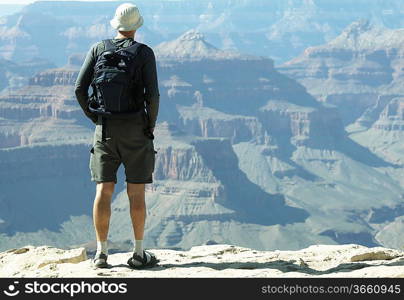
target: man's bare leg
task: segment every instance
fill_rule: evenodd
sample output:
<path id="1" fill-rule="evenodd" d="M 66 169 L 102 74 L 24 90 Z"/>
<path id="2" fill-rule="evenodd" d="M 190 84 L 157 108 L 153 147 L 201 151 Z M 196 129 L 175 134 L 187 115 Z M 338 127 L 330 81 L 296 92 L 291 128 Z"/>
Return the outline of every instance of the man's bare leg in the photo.
<path id="1" fill-rule="evenodd" d="M 114 182 L 101 182 L 97 183 L 96 192 L 96 196 L 94 201 L 93 210 L 93 218 L 97 241 L 107 241 L 111 211 L 111 201 L 114 190 L 115 184 Z"/>
<path id="2" fill-rule="evenodd" d="M 143 240 L 144 235 L 144 231 L 146 216 L 145 193 L 145 184 L 141 184 L 127 183 L 127 192 L 129 200 L 130 208 L 130 212 L 135 240 Z"/>
<path id="3" fill-rule="evenodd" d="M 96 234 L 97 242 L 97 250 L 95 256 L 93 260 L 93 266 L 97 268 L 104 268 L 108 267 L 107 260 L 108 251 L 107 242 L 111 212 L 111 200 L 114 190 L 115 182 L 97 182 L 96 190 L 96 194 L 93 207 L 93 220 Z"/>
<path id="4" fill-rule="evenodd" d="M 143 241 L 146 215 L 145 192 L 145 184 L 139 184 L 127 183 L 127 191 L 130 204 L 130 214 L 132 222 L 133 230 L 135 238 L 134 253 L 132 257 L 128 260 L 128 264 L 132 267 L 137 268 L 141 268 L 150 266 L 154 266 L 159 261 L 154 254 L 150 252 L 143 249 Z"/>

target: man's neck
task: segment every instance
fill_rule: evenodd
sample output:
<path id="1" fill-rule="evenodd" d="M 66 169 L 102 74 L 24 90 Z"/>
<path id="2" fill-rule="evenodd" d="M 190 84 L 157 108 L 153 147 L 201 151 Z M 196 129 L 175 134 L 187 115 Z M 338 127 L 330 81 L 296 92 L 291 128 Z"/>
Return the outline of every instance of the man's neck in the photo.
<path id="1" fill-rule="evenodd" d="M 130 38 L 134 39 L 134 34 L 123 34 L 119 32 L 118 32 L 116 36 L 115 35 L 115 39 L 121 39 Z"/>

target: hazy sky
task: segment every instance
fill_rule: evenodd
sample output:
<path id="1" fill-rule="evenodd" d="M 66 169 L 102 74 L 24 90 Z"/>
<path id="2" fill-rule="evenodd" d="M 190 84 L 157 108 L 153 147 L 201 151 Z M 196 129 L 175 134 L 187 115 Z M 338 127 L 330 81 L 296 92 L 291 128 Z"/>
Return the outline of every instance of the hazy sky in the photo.
<path id="1" fill-rule="evenodd" d="M 36 1 L 34 0 L 0 0 L 0 4 L 26 4 L 31 3 Z M 68 0 L 71 1 L 114 1 L 112 0 Z M 51 1 L 49 0 L 41 0 L 44 1 Z"/>

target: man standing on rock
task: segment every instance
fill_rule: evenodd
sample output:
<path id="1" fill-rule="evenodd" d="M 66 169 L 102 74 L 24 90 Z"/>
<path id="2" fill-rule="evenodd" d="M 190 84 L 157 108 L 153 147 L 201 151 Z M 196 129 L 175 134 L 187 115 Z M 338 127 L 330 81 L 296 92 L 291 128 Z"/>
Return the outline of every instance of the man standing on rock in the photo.
<path id="1" fill-rule="evenodd" d="M 118 31 L 115 38 L 94 44 L 89 51 L 79 73 L 75 86 L 75 93 L 78 101 L 86 116 L 96 124 L 93 143 L 91 150 L 89 167 L 91 172 L 91 180 L 96 182 L 96 194 L 93 209 L 93 216 L 97 242 L 97 251 L 92 262 L 95 267 L 108 267 L 107 260 L 108 255 L 107 240 L 111 210 L 111 200 L 117 180 L 116 171 L 122 162 L 124 164 L 130 208 L 130 213 L 135 239 L 134 252 L 127 262 L 132 268 L 141 268 L 153 266 L 159 261 L 154 254 L 143 249 L 143 240 L 146 215 L 145 194 L 145 184 L 153 182 L 152 175 L 154 168 L 155 160 L 154 137 L 153 133 L 157 117 L 159 105 L 159 95 L 155 57 L 152 49 L 146 45 L 136 42 L 134 38 L 137 29 L 143 25 L 143 18 L 134 4 L 124 3 L 117 8 L 114 17 L 110 22 L 111 26 Z M 93 86 L 94 68 L 101 54 L 106 55 L 106 50 L 110 51 L 111 46 L 113 50 L 125 48 L 137 49 L 134 58 L 137 66 L 133 81 L 133 86 L 127 87 L 132 89 L 134 99 L 141 99 L 147 106 L 142 108 L 140 113 L 132 118 L 123 119 L 109 118 L 93 112 L 88 106 L 89 100 L 88 92 L 90 85 Z M 137 43 L 139 47 L 132 47 Z"/>

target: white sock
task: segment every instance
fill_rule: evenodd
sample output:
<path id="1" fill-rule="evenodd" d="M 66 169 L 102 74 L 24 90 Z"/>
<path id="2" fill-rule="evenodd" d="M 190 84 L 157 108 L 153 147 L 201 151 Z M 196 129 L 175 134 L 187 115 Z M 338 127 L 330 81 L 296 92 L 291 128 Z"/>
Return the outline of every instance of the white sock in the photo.
<path id="1" fill-rule="evenodd" d="M 141 257 L 143 258 L 143 253 L 144 255 L 143 248 L 143 240 L 135 240 L 135 244 L 134 251 L 137 254 Z M 150 254 L 146 252 L 145 252 L 146 254 L 147 262 L 149 262 L 151 258 Z M 141 265 L 141 263 L 136 261 L 132 262 L 136 265 Z"/>
<path id="2" fill-rule="evenodd" d="M 141 257 L 143 257 L 143 240 L 135 240 L 135 244 L 134 251 L 135 252 Z"/>
<path id="3" fill-rule="evenodd" d="M 98 254 L 103 253 L 107 255 L 108 255 L 107 239 L 106 241 L 98 241 L 97 239 L 97 249 L 96 253 Z"/>

